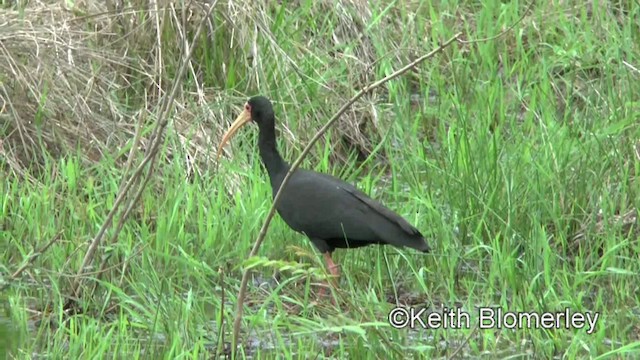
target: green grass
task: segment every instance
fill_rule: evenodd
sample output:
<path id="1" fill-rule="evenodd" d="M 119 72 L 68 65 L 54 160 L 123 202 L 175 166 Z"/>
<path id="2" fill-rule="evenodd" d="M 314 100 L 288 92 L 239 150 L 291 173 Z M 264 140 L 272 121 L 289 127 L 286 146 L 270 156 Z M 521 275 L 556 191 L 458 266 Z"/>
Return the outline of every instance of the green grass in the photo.
<path id="1" fill-rule="evenodd" d="M 0 348 L 11 358 L 211 358 L 218 350 L 228 348 L 242 268 L 253 267 L 244 317 L 240 358 L 440 358 L 454 355 L 467 358 L 636 358 L 640 356 L 640 247 L 638 226 L 640 151 L 640 5 L 636 2 L 563 2 L 534 4 L 526 17 L 511 31 L 492 41 L 455 45 L 355 105 L 305 160 L 302 166 L 343 177 L 398 212 L 421 230 L 434 250 L 429 255 L 387 247 L 371 247 L 334 253 L 343 271 L 338 307 L 315 298 L 315 285 L 325 277 L 322 260 L 305 237 L 294 232 L 276 216 L 256 259 L 246 258 L 271 205 L 271 190 L 256 149 L 257 129 L 248 126 L 233 141 L 219 167 L 211 160 L 221 132 L 248 95 L 265 94 L 275 101 L 281 153 L 292 162 L 320 126 L 359 88 L 390 73 L 460 30 L 467 40 L 494 37 L 520 18 L 529 3 L 440 1 L 350 3 L 302 1 L 290 6 L 241 7 L 232 27 L 223 7 L 216 11 L 213 32 L 194 41 L 196 51 L 187 77 L 169 127 L 157 171 L 115 243 L 101 246 L 79 304 L 83 312 L 67 315 L 62 310 L 87 247 L 113 205 L 124 174 L 121 164 L 131 146 L 129 133 L 143 114 L 151 121 L 158 102 L 156 88 L 148 91 L 149 79 L 158 77 L 170 85 L 179 65 L 184 30 L 192 36 L 198 23 L 183 23 L 181 11 L 162 13 L 163 53 L 157 58 L 154 33 L 134 32 L 127 16 L 113 39 L 87 38 L 87 48 L 126 43 L 128 59 L 141 62 L 107 88 L 109 96 L 97 99 L 122 115 L 100 131 L 108 132 L 96 161 L 82 144 L 41 135 L 55 116 L 76 121 L 77 113 L 60 111 L 74 97 L 56 92 L 57 83 L 43 80 L 39 92 L 24 96 L 26 117 L 0 125 L 2 157 L 0 219 L 0 276 L 9 286 L 0 296 Z M 545 312 L 563 311 L 599 313 L 597 326 L 591 335 L 583 329 L 475 329 L 478 307 L 500 307 L 506 311 Z M 471 329 L 393 329 L 386 318 L 396 304 L 439 311 L 442 305 L 471 313 Z M 9 155 L 16 123 L 32 120 L 38 155 L 31 164 Z M 59 232 L 61 237 L 15 280 L 8 277 Z M 107 54 L 91 58 L 91 71 L 78 65 L 78 73 L 107 71 Z M 137 11 L 139 30 L 154 26 L 153 12 Z M 259 59 L 248 58 L 255 34 L 254 24 L 260 29 L 256 38 Z M 9 92 L 18 114 L 21 94 Z M 91 32 L 94 19 L 77 14 Z M 2 88 L 11 90 L 8 76 L 2 75 Z M 53 150 L 46 141 L 63 144 Z M 151 65 L 163 64 L 162 75 Z"/>

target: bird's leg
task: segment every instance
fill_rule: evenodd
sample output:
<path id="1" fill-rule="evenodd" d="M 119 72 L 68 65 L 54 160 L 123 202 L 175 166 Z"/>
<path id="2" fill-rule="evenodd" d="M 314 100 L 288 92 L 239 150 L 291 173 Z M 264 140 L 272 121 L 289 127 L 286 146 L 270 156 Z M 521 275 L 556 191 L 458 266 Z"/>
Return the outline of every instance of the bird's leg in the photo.
<path id="1" fill-rule="evenodd" d="M 330 252 L 326 252 L 324 255 L 325 260 L 327 264 L 330 273 L 336 280 L 340 277 L 339 270 L 339 265 L 335 264 L 332 259 L 331 254 Z"/>
<path id="2" fill-rule="evenodd" d="M 328 287 L 332 286 L 335 288 L 339 287 L 337 281 L 339 277 L 339 265 L 335 264 L 332 259 L 330 252 L 325 252 L 324 257 L 330 274 L 331 274 L 332 279 L 326 283 Z M 326 292 L 326 288 L 322 286 L 319 293 L 319 297 L 323 297 L 327 295 Z M 333 301 L 335 305 L 335 297 Z"/>

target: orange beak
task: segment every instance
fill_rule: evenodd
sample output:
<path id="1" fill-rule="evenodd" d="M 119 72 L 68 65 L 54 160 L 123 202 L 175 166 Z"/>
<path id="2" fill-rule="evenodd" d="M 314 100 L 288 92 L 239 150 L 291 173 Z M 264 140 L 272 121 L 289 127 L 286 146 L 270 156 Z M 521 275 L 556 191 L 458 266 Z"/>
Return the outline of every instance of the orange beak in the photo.
<path id="1" fill-rule="evenodd" d="M 221 151 L 224 146 L 242 126 L 251 121 L 251 114 L 249 110 L 248 111 L 246 107 L 239 115 L 236 119 L 228 129 L 223 136 L 220 144 L 217 151 L 217 159 L 219 159 L 221 155 Z"/>

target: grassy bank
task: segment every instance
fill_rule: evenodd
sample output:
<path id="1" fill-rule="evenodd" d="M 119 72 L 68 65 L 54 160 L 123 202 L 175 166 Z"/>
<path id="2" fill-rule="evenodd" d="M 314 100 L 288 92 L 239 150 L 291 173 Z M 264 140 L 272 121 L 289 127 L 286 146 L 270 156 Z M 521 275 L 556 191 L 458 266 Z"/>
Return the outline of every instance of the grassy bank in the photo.
<path id="1" fill-rule="evenodd" d="M 119 4 L 89 0 L 82 2 L 4 2 L 0 17 L 0 155 L 2 198 L 0 209 L 0 303 L 0 348 L 14 358 L 211 358 L 227 351 L 242 268 L 253 267 L 244 319 L 241 358 L 441 358 L 454 356 L 468 358 L 634 358 L 640 356 L 640 272 L 638 232 L 640 139 L 640 7 L 638 2 L 551 2 L 531 5 L 522 2 L 334 1 L 253 4 L 231 1 L 218 2 L 200 37 L 192 38 L 207 9 L 198 4 L 134 1 Z M 257 128 L 247 127 L 235 138 L 219 165 L 213 157 L 221 135 L 249 95 L 262 94 L 274 100 L 280 149 L 285 159 L 293 160 L 320 126 L 356 91 L 436 47 L 440 41 L 462 31 L 466 40 L 495 37 L 516 22 L 514 29 L 493 40 L 455 45 L 355 104 L 304 161 L 303 167 L 337 175 L 384 202 L 421 230 L 434 250 L 428 255 L 384 246 L 335 252 L 343 271 L 337 305 L 315 299 L 316 285 L 325 275 L 322 260 L 305 237 L 292 231 L 276 216 L 258 258 L 246 259 L 271 203 L 271 190 L 256 150 Z M 110 227 L 85 282 L 76 315 L 63 310 L 88 245 L 113 205 L 121 182 L 144 156 L 161 101 L 175 81 L 182 81 L 153 177 L 114 243 L 108 241 L 116 226 Z M 506 311 L 598 313 L 596 329 L 477 329 L 478 308 L 497 307 Z M 398 305 L 442 313 L 442 306 L 470 313 L 469 328 L 396 329 L 388 323 L 388 313 Z M 196 48 L 184 78 L 175 79 L 187 44 Z M 54 239 L 53 244 L 32 262 L 33 254 Z M 137 127 L 143 128 L 141 142 L 133 145 Z M 27 263 L 26 269 L 13 279 L 11 275 Z"/>

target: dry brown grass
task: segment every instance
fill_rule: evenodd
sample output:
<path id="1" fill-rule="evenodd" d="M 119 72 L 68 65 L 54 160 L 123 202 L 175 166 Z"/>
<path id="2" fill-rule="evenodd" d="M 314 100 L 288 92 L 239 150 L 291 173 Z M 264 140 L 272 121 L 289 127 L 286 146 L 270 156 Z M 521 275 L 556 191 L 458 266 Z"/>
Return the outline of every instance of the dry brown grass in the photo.
<path id="1" fill-rule="evenodd" d="M 7 10 L 0 14 L 0 22 L 6 24 L 0 31 L 0 73 L 3 79 L 1 93 L 3 105 L 3 116 L 7 128 L 3 155 L 9 159 L 12 170 L 20 172 L 35 162 L 42 162 L 46 152 L 55 155 L 62 154 L 70 148 L 83 148 L 89 159 L 97 159 L 104 148 L 120 141 L 122 135 L 129 133 L 126 125 L 123 121 L 124 115 L 111 100 L 111 90 L 120 87 L 118 73 L 131 64 L 132 60 L 108 48 L 100 50 L 87 44 L 109 35 L 106 30 L 89 32 L 82 28 L 84 24 L 73 20 L 73 14 L 58 5 L 37 4 L 40 6 L 30 6 L 23 12 Z M 97 27 L 104 29 L 107 25 L 99 17 L 95 22 Z M 142 69 L 139 65 L 136 70 Z"/>
<path id="2" fill-rule="evenodd" d="M 14 174 L 29 177 L 37 173 L 49 156 L 56 158 L 79 151 L 88 165 L 109 158 L 121 164 L 126 162 L 137 126 L 148 127 L 154 120 L 155 109 L 171 84 L 186 43 L 198 47 L 198 40 L 192 39 L 194 26 L 205 14 L 204 3 L 189 2 L 184 8 L 171 1 L 87 1 L 76 2 L 73 9 L 65 7 L 65 2 L 30 2 L 21 10 L 6 9 L 0 15 L 0 102 L 3 135 L 0 152 L 4 169 Z M 274 78 L 283 78 L 278 87 L 278 96 L 302 124 L 313 124 L 296 139 L 293 134 L 300 134 L 302 129 L 288 130 L 286 119 L 282 122 L 283 136 L 291 143 L 303 143 L 311 136 L 316 125 L 356 89 L 374 79 L 370 68 L 377 61 L 371 40 L 361 34 L 372 14 L 366 2 L 350 1 L 317 3 L 318 11 L 335 11 L 337 23 L 331 40 L 308 33 L 309 43 L 299 45 L 299 53 L 320 52 L 332 60 L 324 65 L 328 68 L 347 62 L 351 71 L 340 80 L 324 79 L 321 85 L 329 107 L 318 118 L 308 119 L 298 106 L 313 101 L 307 94 L 296 91 L 300 81 L 316 81 L 313 74 L 303 73 L 294 57 L 280 47 L 270 29 L 272 6 L 263 4 L 225 1 L 217 3 L 216 15 L 208 20 L 205 42 L 213 47 L 223 45 L 226 49 L 215 78 L 223 79 L 228 76 L 227 60 L 234 57 L 244 68 L 234 70 L 243 74 L 248 87 L 274 93 L 264 82 L 265 74 L 275 71 Z M 177 140 L 169 144 L 168 158 L 188 162 L 191 169 L 199 169 L 194 163 L 209 163 L 211 150 L 238 105 L 246 95 L 225 90 L 222 83 L 205 83 L 205 58 L 195 56 L 188 68 L 189 81 L 176 97 L 170 130 Z M 347 114 L 333 133 L 344 140 L 337 152 L 356 149 L 366 155 L 373 147 L 371 138 L 377 136 L 379 111 L 366 102 Z M 332 50 L 346 42 L 353 48 L 353 56 Z M 140 138 L 140 149 L 147 148 L 148 137 Z M 273 70 L 273 59 L 281 59 Z M 301 29 L 305 28 L 304 19 L 299 19 Z M 297 79 L 286 75 L 297 72 Z"/>

